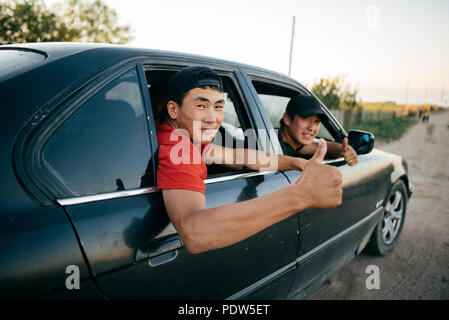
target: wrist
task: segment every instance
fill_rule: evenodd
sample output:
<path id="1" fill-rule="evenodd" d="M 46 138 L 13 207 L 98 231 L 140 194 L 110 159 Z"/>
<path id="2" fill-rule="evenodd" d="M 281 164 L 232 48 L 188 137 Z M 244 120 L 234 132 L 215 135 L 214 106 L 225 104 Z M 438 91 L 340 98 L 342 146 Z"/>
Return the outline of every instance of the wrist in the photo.
<path id="1" fill-rule="evenodd" d="M 300 184 L 302 183 L 295 183 L 289 186 L 290 190 L 289 197 L 290 203 L 289 203 L 293 209 L 294 212 L 299 212 L 303 210 L 308 209 L 313 207 L 313 203 L 312 202 L 309 198 L 305 196 L 309 192 Z"/>
<path id="2" fill-rule="evenodd" d="M 298 169 L 302 171 L 304 171 L 307 164 L 308 160 L 307 160 L 303 158 L 297 158 L 298 160 Z"/>
<path id="3" fill-rule="evenodd" d="M 299 157 L 290 157 L 291 159 L 291 166 L 293 170 L 295 170 L 304 171 L 305 167 L 308 161 L 303 158 Z"/>

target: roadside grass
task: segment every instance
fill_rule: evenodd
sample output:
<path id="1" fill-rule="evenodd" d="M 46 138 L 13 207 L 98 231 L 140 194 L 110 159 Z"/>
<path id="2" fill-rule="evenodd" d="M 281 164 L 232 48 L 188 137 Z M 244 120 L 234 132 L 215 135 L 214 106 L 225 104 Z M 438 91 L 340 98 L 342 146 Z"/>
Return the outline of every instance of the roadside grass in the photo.
<path id="1" fill-rule="evenodd" d="M 367 121 L 356 123 L 345 129 L 347 132 L 352 129 L 357 129 L 367 131 L 373 133 L 376 139 L 383 142 L 388 142 L 399 139 L 410 127 L 417 123 L 417 119 L 414 117 L 399 117 L 388 120 L 378 121 Z"/>

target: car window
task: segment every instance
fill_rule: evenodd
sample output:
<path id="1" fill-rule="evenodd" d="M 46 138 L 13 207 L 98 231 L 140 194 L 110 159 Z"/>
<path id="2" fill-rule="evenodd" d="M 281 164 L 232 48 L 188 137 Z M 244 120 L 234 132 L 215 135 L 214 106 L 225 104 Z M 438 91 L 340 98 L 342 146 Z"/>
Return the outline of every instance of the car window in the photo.
<path id="1" fill-rule="evenodd" d="M 73 196 L 80 196 L 139 188 L 144 173 L 151 155 L 151 151 L 145 109 L 136 69 L 132 69 L 109 83 L 85 102 L 66 120 L 57 128 L 47 141 L 42 152 L 42 163 L 65 192 Z"/>
<path id="2" fill-rule="evenodd" d="M 286 107 L 292 96 L 299 93 L 289 88 L 261 81 L 253 80 L 252 82 L 265 111 L 267 114 L 274 129 L 280 129 L 280 121 L 286 109 Z M 335 140 L 327 129 L 324 124 L 322 124 L 316 138 L 323 138 L 327 140 L 333 141 Z"/>
<path id="3" fill-rule="evenodd" d="M 245 110 L 244 103 L 235 81 L 231 75 L 220 74 L 223 84 L 223 92 L 225 100 L 225 113 L 223 122 L 212 143 L 228 147 L 248 147 L 256 149 L 257 145 L 256 134 L 254 130 L 247 130 L 251 128 L 249 118 Z M 152 104 L 152 107 L 156 120 L 167 101 L 165 87 L 168 80 L 177 70 L 158 70 L 157 67 L 146 66 L 146 77 Z M 208 177 L 227 174 L 236 173 L 231 169 L 224 166 L 214 165 L 208 165 Z"/>

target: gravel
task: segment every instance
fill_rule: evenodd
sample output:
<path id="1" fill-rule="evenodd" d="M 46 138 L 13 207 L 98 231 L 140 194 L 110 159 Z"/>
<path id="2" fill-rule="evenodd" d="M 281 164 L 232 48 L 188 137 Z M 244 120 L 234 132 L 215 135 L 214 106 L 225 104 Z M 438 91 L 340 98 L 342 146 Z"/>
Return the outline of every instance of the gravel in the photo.
<path id="1" fill-rule="evenodd" d="M 323 299 L 343 299 L 414 300 L 431 300 L 449 299 L 449 110 L 432 113 L 428 124 L 418 123 L 409 129 L 399 140 L 386 144 L 376 144 L 376 148 L 403 156 L 408 162 L 410 180 L 416 187 L 415 192 L 409 202 L 405 223 L 400 240 L 393 253 L 385 257 L 376 257 L 364 252 L 340 270 L 324 283 L 311 292 L 306 299 L 310 300 Z M 370 274 L 365 271 L 370 264 L 379 267 L 380 283 L 380 289 L 368 289 L 365 283 Z"/>

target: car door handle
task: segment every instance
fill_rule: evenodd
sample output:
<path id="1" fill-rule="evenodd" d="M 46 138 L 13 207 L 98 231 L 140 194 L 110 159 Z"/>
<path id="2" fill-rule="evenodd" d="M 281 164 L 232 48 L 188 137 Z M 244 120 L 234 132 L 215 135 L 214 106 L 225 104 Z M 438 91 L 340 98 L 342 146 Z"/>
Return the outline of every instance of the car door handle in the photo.
<path id="1" fill-rule="evenodd" d="M 180 239 L 171 239 L 173 240 L 166 241 L 154 246 L 149 249 L 148 253 L 150 258 L 164 254 L 168 252 L 173 251 L 180 248 L 182 246 L 181 243 Z"/>
<path id="2" fill-rule="evenodd" d="M 160 265 L 175 260 L 178 255 L 178 249 L 182 246 L 181 242 L 179 238 L 176 238 L 169 241 L 161 243 L 156 246 L 151 248 L 148 253 L 149 255 L 148 263 L 151 267 L 155 267 Z"/>
<path id="3" fill-rule="evenodd" d="M 177 250 L 183 246 L 179 237 L 175 237 L 168 240 L 149 245 L 144 249 L 140 249 L 137 251 L 135 261 L 138 261 L 144 259 L 148 259 L 149 265 L 153 267 L 169 262 L 173 260 L 177 257 L 179 250 Z"/>

